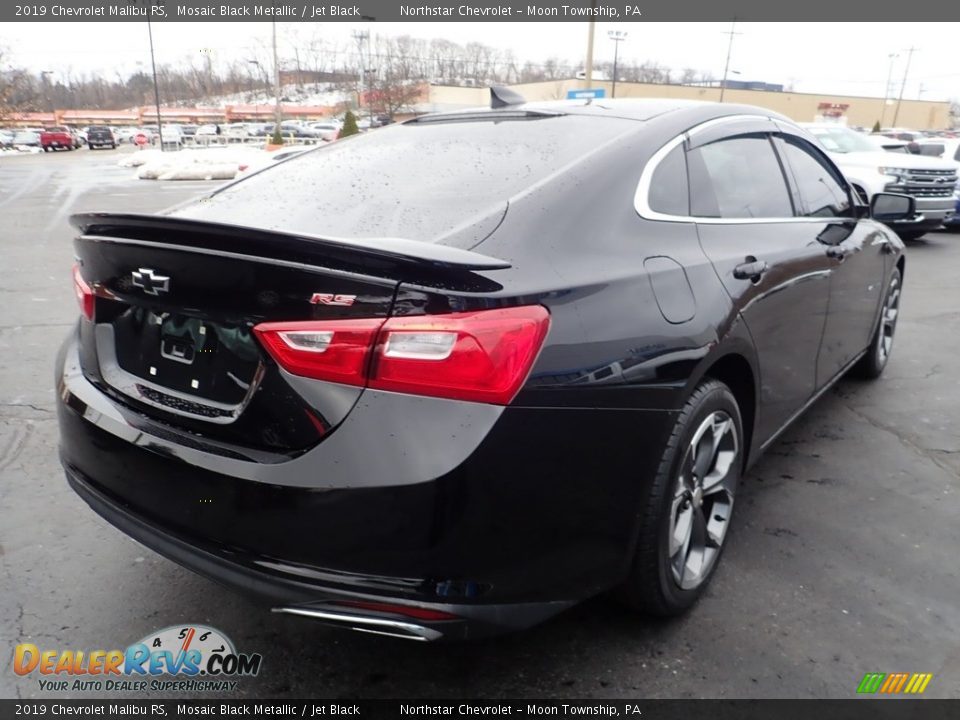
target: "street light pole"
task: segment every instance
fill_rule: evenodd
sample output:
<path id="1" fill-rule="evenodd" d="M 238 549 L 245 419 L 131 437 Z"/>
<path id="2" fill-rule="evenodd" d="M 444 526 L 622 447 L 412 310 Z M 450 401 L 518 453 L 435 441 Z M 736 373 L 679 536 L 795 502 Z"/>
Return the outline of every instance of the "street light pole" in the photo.
<path id="1" fill-rule="evenodd" d="M 628 33 L 625 31 L 608 31 L 608 36 L 615 44 L 615 53 L 613 71 L 613 80 L 611 93 L 611 97 L 615 99 L 617 78 L 618 58 L 618 51 L 620 42 L 626 40 Z"/>

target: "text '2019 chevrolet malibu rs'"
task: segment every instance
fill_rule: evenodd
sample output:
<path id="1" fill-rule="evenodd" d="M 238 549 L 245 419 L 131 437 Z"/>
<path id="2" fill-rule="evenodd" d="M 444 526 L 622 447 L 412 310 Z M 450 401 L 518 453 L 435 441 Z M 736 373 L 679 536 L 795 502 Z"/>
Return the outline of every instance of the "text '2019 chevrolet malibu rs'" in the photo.
<path id="1" fill-rule="evenodd" d="M 427 116 L 305 153 L 160 215 L 78 214 L 75 283 L 82 315 L 60 351 L 57 367 L 62 462 L 73 490 L 120 530 L 186 567 L 267 601 L 273 609 L 367 631 L 421 640 L 470 637 L 532 625 L 583 599 L 612 589 L 643 612 L 673 616 L 692 606 L 715 571 L 729 533 L 740 476 L 785 427 L 848 369 L 876 378 L 889 359 L 905 263 L 899 238 L 881 223 L 913 215 L 912 198 L 880 193 L 867 209 L 812 137 L 785 118 L 753 107 L 652 100 L 523 104 L 495 91 L 493 108 Z"/>

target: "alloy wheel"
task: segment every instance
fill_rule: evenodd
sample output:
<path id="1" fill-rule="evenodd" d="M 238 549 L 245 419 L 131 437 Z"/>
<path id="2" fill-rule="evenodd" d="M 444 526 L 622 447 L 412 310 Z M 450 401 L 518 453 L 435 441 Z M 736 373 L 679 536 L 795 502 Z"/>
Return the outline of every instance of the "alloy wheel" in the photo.
<path id="1" fill-rule="evenodd" d="M 878 364 L 882 367 L 888 359 L 891 352 L 896 325 L 899 313 L 900 289 L 899 277 L 895 274 L 890 283 L 882 311 L 876 349 Z"/>
<path id="2" fill-rule="evenodd" d="M 702 421 L 685 450 L 675 484 L 670 513 L 668 561 L 674 582 L 683 590 L 694 590 L 707 579 L 718 557 L 726 536 L 739 477 L 739 442 L 736 425 L 730 415 L 723 411 L 713 411 Z"/>

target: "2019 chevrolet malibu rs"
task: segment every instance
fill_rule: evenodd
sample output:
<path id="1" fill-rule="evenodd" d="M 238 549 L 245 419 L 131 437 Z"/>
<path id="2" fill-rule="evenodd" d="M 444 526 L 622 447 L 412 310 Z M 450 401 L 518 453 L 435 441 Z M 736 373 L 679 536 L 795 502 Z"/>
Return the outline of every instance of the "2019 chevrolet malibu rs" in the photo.
<path id="1" fill-rule="evenodd" d="M 879 192 L 866 208 L 814 138 L 785 118 L 754 107 L 659 100 L 529 103 L 495 90 L 491 109 L 430 115 L 301 154 L 159 215 L 92 213 L 77 216 L 75 287 L 82 314 L 59 353 L 56 372 L 62 460 L 70 485 L 91 507 L 123 532 L 190 569 L 267 601 L 273 609 L 365 631 L 421 640 L 470 637 L 532 625 L 583 599 L 612 590 L 641 611 L 670 616 L 690 608 L 715 572 L 730 531 L 739 478 L 788 424 L 849 369 L 877 378 L 888 361 L 896 328 L 905 258 L 897 235 L 880 222 L 913 216 L 913 199 Z"/>

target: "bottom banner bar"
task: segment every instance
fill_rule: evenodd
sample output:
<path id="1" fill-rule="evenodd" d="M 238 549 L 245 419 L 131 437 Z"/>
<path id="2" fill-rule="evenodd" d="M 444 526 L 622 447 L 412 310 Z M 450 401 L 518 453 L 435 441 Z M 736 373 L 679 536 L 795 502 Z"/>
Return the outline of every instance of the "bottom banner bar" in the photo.
<path id="1" fill-rule="evenodd" d="M 857 699 L 847 700 L 603 700 L 429 700 L 233 700 L 229 701 L 167 700 L 120 701 L 85 699 L 26 701 L 0 700 L 0 719 L 38 717 L 172 718 L 216 717 L 293 718 L 401 718 L 470 717 L 614 717 L 650 720 L 844 720 L 882 720 L 960 717 L 960 700 Z"/>

